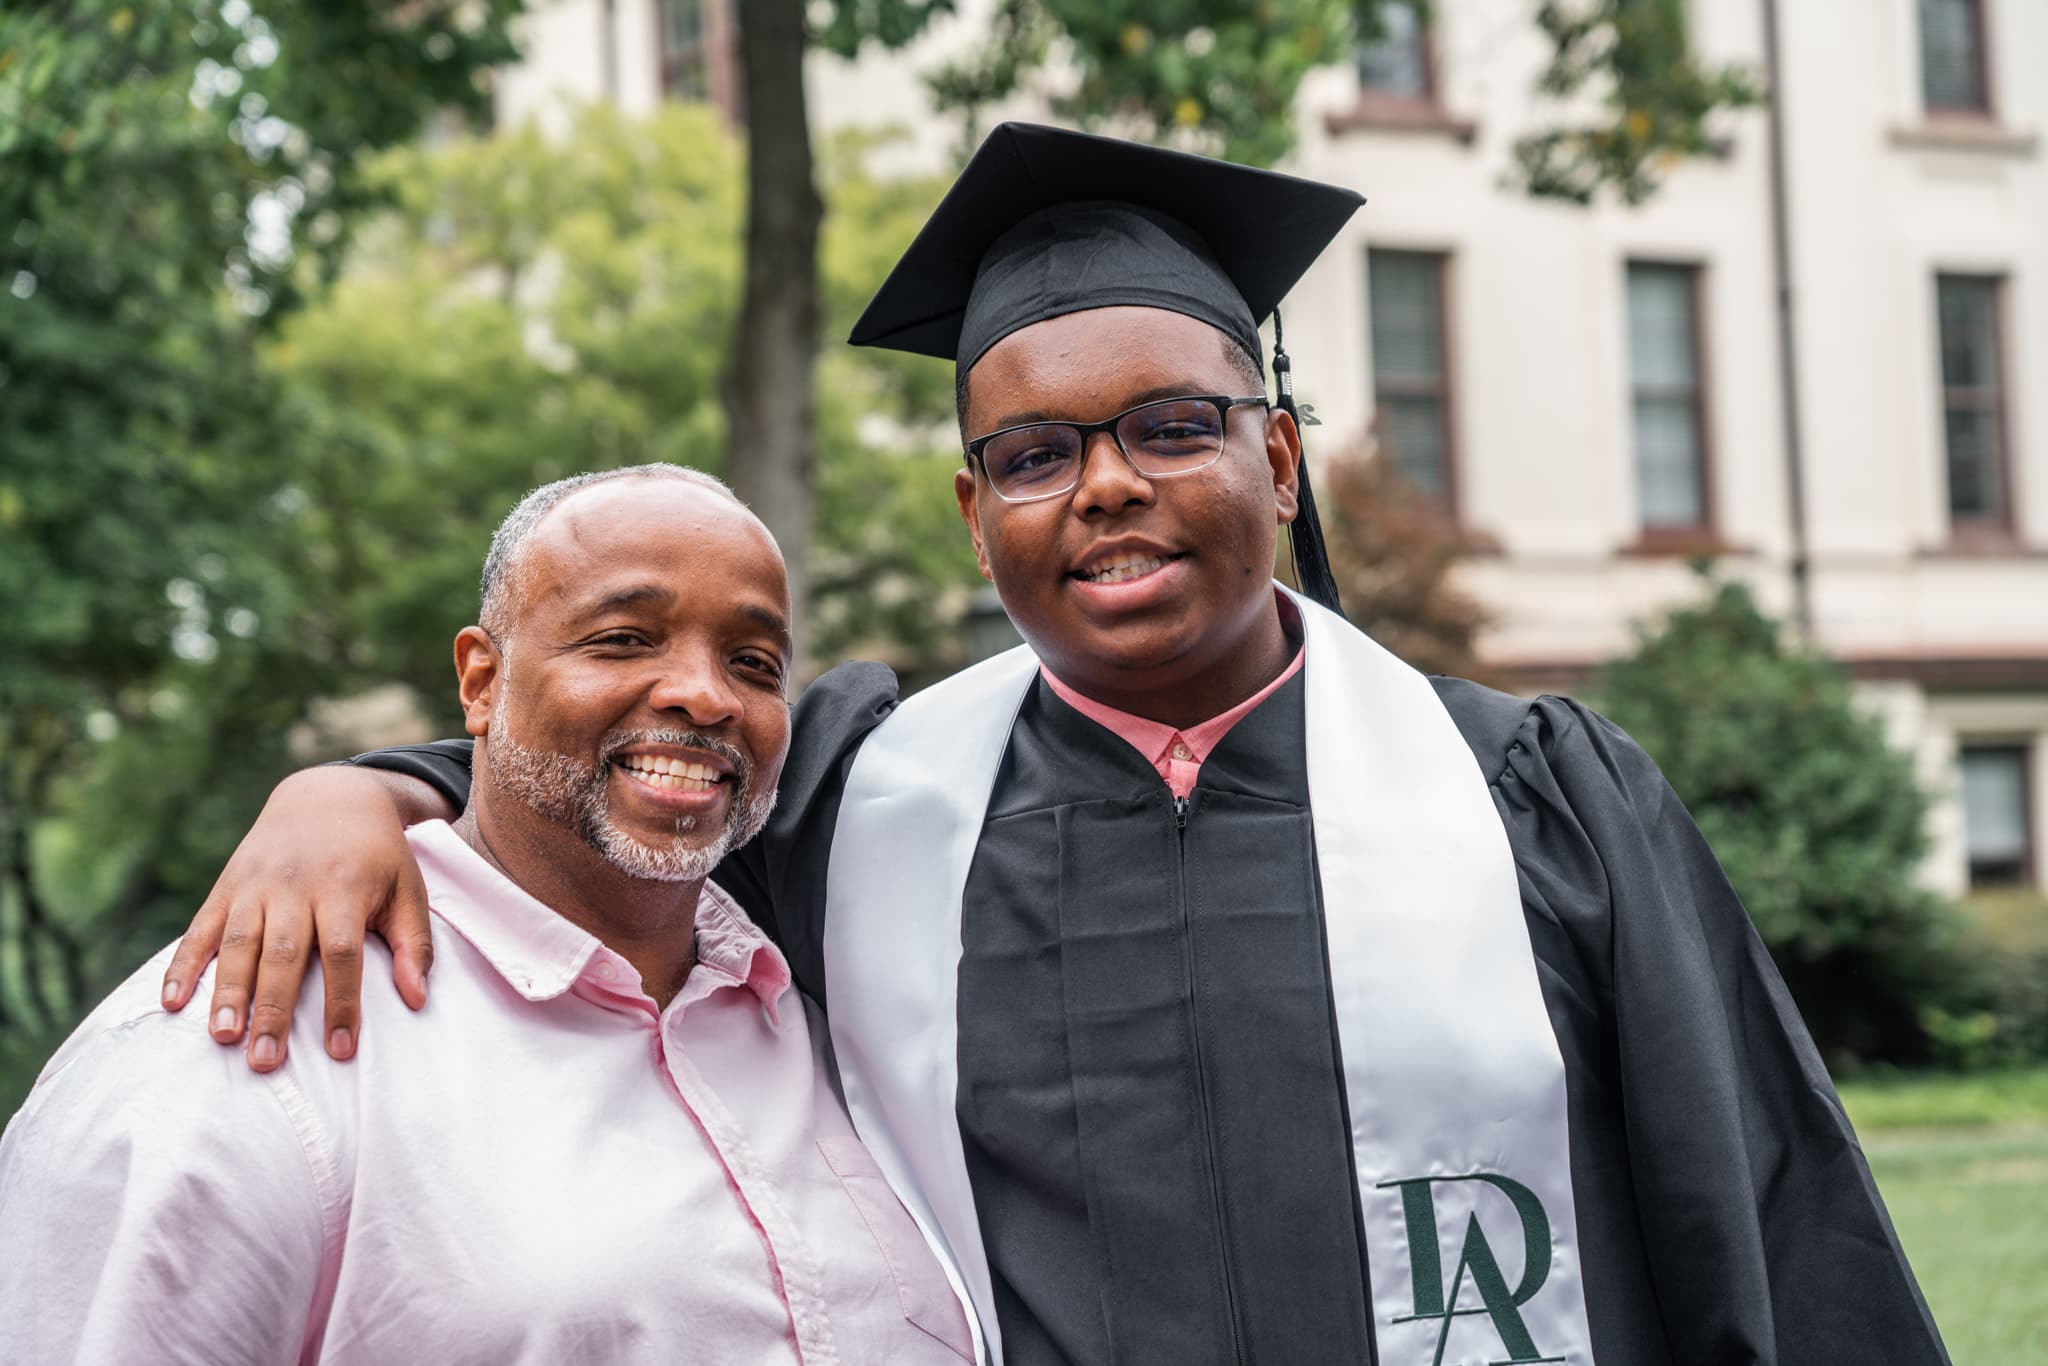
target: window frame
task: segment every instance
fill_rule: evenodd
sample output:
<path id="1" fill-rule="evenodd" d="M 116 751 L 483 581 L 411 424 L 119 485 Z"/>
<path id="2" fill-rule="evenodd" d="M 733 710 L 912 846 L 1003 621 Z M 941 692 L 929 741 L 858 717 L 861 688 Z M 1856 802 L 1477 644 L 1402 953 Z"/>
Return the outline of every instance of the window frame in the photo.
<path id="1" fill-rule="evenodd" d="M 1631 255 L 1624 259 L 1622 302 L 1623 350 L 1627 366 L 1628 453 L 1637 550 L 1652 553 L 1706 553 L 1720 550 L 1714 433 L 1709 396 L 1712 387 L 1704 283 L 1707 268 L 1700 260 Z M 1685 278 L 1694 366 L 1689 405 L 1693 418 L 1696 451 L 1699 516 L 1694 522 L 1649 524 L 1643 517 L 1641 468 L 1637 447 L 1636 401 L 1644 387 L 1636 378 L 1634 343 L 1628 324 L 1628 275 L 1638 268 L 1678 272 Z M 1657 396 L 1670 398 L 1669 386 L 1647 386 L 1662 391 Z"/>
<path id="2" fill-rule="evenodd" d="M 1954 544 L 1986 543 L 2007 545 L 2017 537 L 2015 473 L 2012 460 L 2008 386 L 2005 305 L 2007 276 L 1997 273 L 1935 270 L 1934 275 L 1934 337 L 1936 348 L 1936 385 L 1939 420 L 1943 502 L 1950 541 Z M 1990 412 L 1997 449 L 1992 471 L 1997 483 L 1999 513 L 1997 517 L 1958 516 L 1954 507 L 1948 427 L 1949 413 L 1963 406 Z M 1945 282 L 1979 284 L 1988 288 L 1991 348 L 1991 386 L 1954 386 L 1949 383 L 1945 360 L 1947 349 L 1941 313 L 1942 288 Z M 1957 394 L 1973 396 L 1968 404 L 1957 404 Z M 1988 392 L 1988 406 L 1981 398 Z"/>
<path id="3" fill-rule="evenodd" d="M 1362 53 L 1373 44 L 1361 44 L 1353 54 L 1351 65 L 1358 80 L 1361 106 L 1396 106 L 1407 108 L 1438 109 L 1439 103 L 1435 14 L 1415 10 L 1418 33 L 1415 38 L 1416 55 L 1421 77 L 1421 89 L 1414 93 L 1398 92 L 1367 83 L 1361 65 Z"/>
<path id="4" fill-rule="evenodd" d="M 663 100 L 697 100 L 699 96 L 679 94 L 677 75 L 685 59 L 668 50 L 668 16 L 671 5 L 690 4 L 696 7 L 702 24 L 695 61 L 701 64 L 704 88 L 701 100 L 720 109 L 735 123 L 743 118 L 733 17 L 728 0 L 654 0 L 648 8 L 654 29 L 653 49 L 658 89 Z"/>
<path id="5" fill-rule="evenodd" d="M 1925 115 L 1931 118 L 1970 118 L 1987 119 L 1994 116 L 1996 106 L 1991 83 L 1988 25 L 1986 14 L 1987 0 L 1961 0 L 1970 8 L 1972 41 L 1972 69 L 1977 97 L 1976 103 L 1938 104 L 1928 100 L 1926 75 L 1928 57 L 1924 35 L 1924 26 L 1920 24 L 1921 7 L 1926 0 L 1915 0 L 1914 9 L 1919 66 L 1921 106 Z"/>
<path id="6" fill-rule="evenodd" d="M 2040 866 L 2033 797 L 2034 773 L 2033 746 L 2026 737 L 1987 735 L 1959 738 L 1956 747 L 1957 808 L 1961 823 L 1962 845 L 1966 886 L 1970 892 L 2037 888 Z M 2018 761 L 2019 818 L 2022 841 L 2017 877 L 2011 881 L 1980 881 L 1970 853 L 1967 813 L 1962 804 L 1961 786 L 1964 754 L 1975 751 L 2015 755 Z"/>
<path id="7" fill-rule="evenodd" d="M 1461 496 L 1459 434 L 1455 398 L 1457 387 L 1454 359 L 1456 353 L 1452 301 L 1454 257 L 1450 250 L 1393 245 L 1366 244 L 1366 343 L 1371 360 L 1374 425 L 1377 442 L 1383 397 L 1389 393 L 1398 398 L 1432 397 L 1437 401 L 1440 433 L 1440 493 L 1428 495 L 1448 520 L 1460 521 Z M 1401 377 L 1390 382 L 1383 373 L 1373 341 L 1373 256 L 1405 256 L 1430 262 L 1435 274 L 1435 318 L 1438 358 L 1435 384 Z"/>

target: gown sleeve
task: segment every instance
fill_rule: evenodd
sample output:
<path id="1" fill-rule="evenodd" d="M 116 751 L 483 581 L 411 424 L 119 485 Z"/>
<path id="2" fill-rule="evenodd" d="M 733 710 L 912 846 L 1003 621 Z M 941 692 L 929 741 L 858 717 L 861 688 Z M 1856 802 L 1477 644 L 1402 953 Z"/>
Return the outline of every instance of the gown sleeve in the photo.
<path id="1" fill-rule="evenodd" d="M 899 684 L 892 670 L 876 662 L 854 661 L 829 670 L 808 687 L 792 711 L 791 747 L 778 787 L 777 806 L 758 837 L 728 855 L 712 876 L 782 948 L 798 985 L 821 1006 L 827 1003 L 823 956 L 825 890 L 830 851 L 848 771 L 865 736 L 896 708 Z"/>
<path id="2" fill-rule="evenodd" d="M 1549 697 L 1527 706 L 1508 749 L 1488 772 L 1514 848 L 1532 935 L 1556 1020 L 1578 1020 L 1577 1055 L 1599 1061 L 1572 1078 L 1575 1151 L 1581 1099 L 1596 1097 L 1621 1131 L 1599 1139 L 1616 1158 L 1607 1195 L 1631 1190 L 1643 1258 L 1671 1360 L 1704 1366 L 1738 1362 L 1798 1366 L 1947 1363 L 1948 1358 L 1843 1108 L 1789 993 L 1731 885 L 1684 806 L 1648 755 L 1613 724 L 1577 704 Z M 1588 1301 L 1601 1276 L 1588 1266 Z"/>
<path id="3" fill-rule="evenodd" d="M 466 808 L 470 784 L 473 741 L 464 737 L 376 750 L 340 761 L 344 765 L 369 767 L 403 774 L 428 783 L 459 811 Z"/>
<path id="4" fill-rule="evenodd" d="M 879 663 L 855 661 L 835 667 L 810 684 L 792 710 L 791 745 L 778 787 L 777 806 L 760 835 L 726 857 L 711 876 L 784 951 L 799 985 L 822 1005 L 824 999 L 822 948 L 825 881 L 830 849 L 846 775 L 861 742 L 896 706 L 899 689 L 894 672 Z M 464 739 L 380 749 L 342 761 L 407 774 L 429 783 L 460 810 L 468 801 L 472 742 Z"/>

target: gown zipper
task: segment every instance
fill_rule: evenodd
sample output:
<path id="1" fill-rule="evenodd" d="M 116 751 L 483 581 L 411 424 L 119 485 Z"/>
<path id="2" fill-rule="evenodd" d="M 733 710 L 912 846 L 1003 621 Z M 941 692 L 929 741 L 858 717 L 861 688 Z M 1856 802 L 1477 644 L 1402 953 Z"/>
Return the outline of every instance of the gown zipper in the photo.
<path id="1" fill-rule="evenodd" d="M 1198 1018 L 1194 1002 L 1195 986 L 1193 933 L 1187 888 L 1186 837 L 1191 799 L 1177 795 L 1173 802 L 1179 854 L 1177 865 L 1183 937 L 1184 978 L 1189 998 L 1189 1029 L 1194 1058 L 1198 1108 L 1202 1127 L 1202 1145 L 1217 1236 L 1217 1248 L 1224 1284 L 1225 1310 L 1231 1329 L 1232 1359 L 1241 1366 L 1246 1362 L 1235 1294 L 1234 1276 L 1225 1206 L 1215 1150 L 1213 1116 L 1208 1094 Z"/>

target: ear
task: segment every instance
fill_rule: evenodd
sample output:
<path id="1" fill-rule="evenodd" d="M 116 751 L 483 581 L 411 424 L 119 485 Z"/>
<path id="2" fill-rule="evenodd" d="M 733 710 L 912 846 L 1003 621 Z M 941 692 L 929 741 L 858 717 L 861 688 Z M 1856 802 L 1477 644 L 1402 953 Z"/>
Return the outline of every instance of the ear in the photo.
<path id="1" fill-rule="evenodd" d="M 1278 407 L 1268 410 L 1265 433 L 1266 453 L 1273 481 L 1277 524 L 1291 524 L 1299 513 L 1299 466 L 1302 455 L 1299 431 L 1292 416 Z"/>
<path id="2" fill-rule="evenodd" d="M 960 513 L 968 529 L 975 553 L 979 572 L 984 579 L 993 582 L 978 516 L 980 485 L 970 464 L 957 471 L 955 475 L 956 498 Z"/>
<path id="3" fill-rule="evenodd" d="M 503 661 L 497 645 L 481 627 L 473 625 L 463 629 L 454 641 L 454 661 L 458 678 L 458 693 L 464 713 L 465 730 L 472 736 L 482 737 L 487 734 L 497 688 L 502 681 Z"/>

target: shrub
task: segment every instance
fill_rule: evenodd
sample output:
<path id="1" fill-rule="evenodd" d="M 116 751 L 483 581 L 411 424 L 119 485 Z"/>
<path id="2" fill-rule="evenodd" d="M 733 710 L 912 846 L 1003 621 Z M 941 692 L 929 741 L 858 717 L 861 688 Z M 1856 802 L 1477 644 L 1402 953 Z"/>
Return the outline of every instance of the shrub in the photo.
<path id="1" fill-rule="evenodd" d="M 1390 651 L 1422 671 L 1487 681 L 1475 642 L 1489 620 L 1481 603 L 1451 582 L 1452 567 L 1472 547 L 1429 495 L 1398 472 L 1388 458 L 1354 451 L 1333 456 L 1317 489 L 1331 563 L 1348 619 Z"/>
<path id="2" fill-rule="evenodd" d="M 1854 704 L 1848 677 L 1834 662 L 1808 649 L 1791 647 L 1745 586 L 1705 575 L 1708 594 L 1653 629 L 1639 627 L 1636 650 L 1604 667 L 1596 686 L 1604 709 L 1656 759 L 1714 848 L 1783 974 L 1822 1051 L 1838 1066 L 1863 1060 L 1910 1062 L 1988 1051 L 1984 984 L 1976 981 L 1966 924 L 1951 906 L 1917 883 L 1928 800 L 1908 757 L 1890 747 L 1878 721 Z"/>

